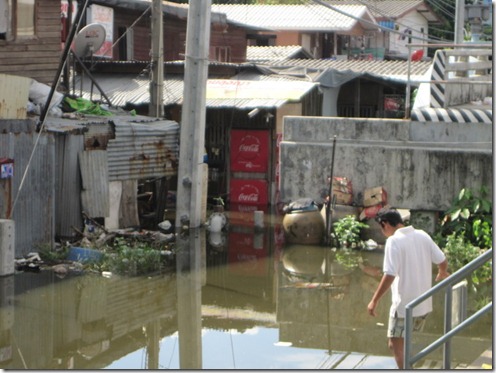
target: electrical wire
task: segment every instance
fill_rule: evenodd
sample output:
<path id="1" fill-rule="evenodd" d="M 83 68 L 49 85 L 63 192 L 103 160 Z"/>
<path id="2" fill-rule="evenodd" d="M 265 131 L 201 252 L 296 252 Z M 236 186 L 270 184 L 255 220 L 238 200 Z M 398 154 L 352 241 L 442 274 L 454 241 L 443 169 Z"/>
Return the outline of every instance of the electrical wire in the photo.
<path id="1" fill-rule="evenodd" d="M 389 21 L 393 22 L 398 25 L 403 27 L 412 29 L 418 33 L 422 33 L 421 27 L 423 27 L 423 25 L 417 23 L 415 24 L 405 25 L 404 23 L 400 22 L 395 18 L 391 17 L 391 16 L 384 13 L 383 10 L 373 5 L 374 1 L 360 0 L 354 0 L 365 6 L 377 14 Z M 432 25 L 428 25 L 428 30 L 440 30 L 444 31 L 448 33 L 454 34 L 455 33 L 444 29 L 438 28 Z M 430 35 L 431 38 L 437 38 L 436 36 Z M 413 26 L 418 26 L 419 28 L 417 29 Z M 454 14 L 453 16 L 449 16 L 454 19 Z"/>
<path id="2" fill-rule="evenodd" d="M 109 51 L 113 49 L 119 42 L 119 41 L 127 35 L 129 31 L 130 30 L 134 28 L 136 24 L 140 21 L 143 16 L 151 10 L 151 5 L 146 9 L 145 9 L 141 15 L 137 17 L 137 18 L 130 26 L 126 28 L 125 32 L 118 38 L 116 40 L 114 43 L 102 51 L 103 56 L 104 55 Z M 94 67 L 97 62 L 98 61 L 93 61 L 90 67 L 91 70 Z"/>
<path id="3" fill-rule="evenodd" d="M 355 19 L 358 21 L 372 25 L 384 31 L 401 36 L 405 34 L 399 31 L 393 30 L 389 28 L 378 24 L 374 22 L 370 21 L 357 17 L 342 10 L 321 0 L 310 0 L 313 2 L 333 10 L 339 13 Z M 442 41 L 443 39 L 435 40 L 431 38 L 426 38 L 418 36 L 412 35 L 408 35 L 409 38 L 418 40 L 433 44 L 437 43 L 441 40 Z"/>

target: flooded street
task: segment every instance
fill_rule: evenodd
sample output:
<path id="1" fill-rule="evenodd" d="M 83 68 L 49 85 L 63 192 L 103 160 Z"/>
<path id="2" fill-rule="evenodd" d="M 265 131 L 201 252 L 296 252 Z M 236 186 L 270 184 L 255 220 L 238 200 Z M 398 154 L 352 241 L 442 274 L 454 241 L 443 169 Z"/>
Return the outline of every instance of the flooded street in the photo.
<path id="1" fill-rule="evenodd" d="M 0 315 L 0 369 L 395 369 L 395 363 L 386 345 L 386 332 L 389 297 L 380 304 L 376 319 L 366 313 L 367 304 L 379 281 L 378 272 L 382 265 L 383 250 L 361 251 L 352 256 L 344 256 L 324 246 L 284 245 L 280 225 L 268 224 L 260 232 L 232 217 L 229 230 L 216 236 L 203 229 L 193 230 L 176 238 L 176 266 L 166 273 L 140 277 L 122 277 L 114 275 L 108 278 L 95 274 L 73 275 L 60 279 L 51 271 L 17 273 L 0 279 L 1 302 Z M 489 316 L 453 341 L 452 355 L 453 361 L 469 363 L 492 344 L 492 320 Z M 443 298 L 434 298 L 435 310 L 428 320 L 425 330 L 414 338 L 415 352 L 431 343 L 443 330 Z M 428 357 L 436 361 L 441 360 L 441 350 Z"/>

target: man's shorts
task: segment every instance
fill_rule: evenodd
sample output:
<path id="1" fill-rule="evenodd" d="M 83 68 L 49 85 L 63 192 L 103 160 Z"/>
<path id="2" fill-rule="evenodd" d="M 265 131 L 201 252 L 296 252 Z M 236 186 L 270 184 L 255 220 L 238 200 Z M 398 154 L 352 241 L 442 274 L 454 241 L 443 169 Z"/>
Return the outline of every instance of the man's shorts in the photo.
<path id="1" fill-rule="evenodd" d="M 404 338 L 405 326 L 405 318 L 391 317 L 389 319 L 387 335 L 388 338 Z M 423 315 L 425 316 L 413 317 L 413 331 L 417 331 L 421 332 L 424 327 L 427 315 Z"/>

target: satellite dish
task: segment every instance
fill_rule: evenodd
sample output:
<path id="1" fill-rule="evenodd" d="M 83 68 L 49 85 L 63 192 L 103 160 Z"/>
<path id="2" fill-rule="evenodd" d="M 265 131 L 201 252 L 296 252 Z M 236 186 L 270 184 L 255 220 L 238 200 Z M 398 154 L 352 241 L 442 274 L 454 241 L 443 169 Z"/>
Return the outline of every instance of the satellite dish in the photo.
<path id="1" fill-rule="evenodd" d="M 73 47 L 73 51 L 77 56 L 81 58 L 89 56 L 98 51 L 102 46 L 104 42 L 106 37 L 106 33 L 105 28 L 100 24 L 94 23 L 86 26 L 81 29 L 76 36 Z"/>

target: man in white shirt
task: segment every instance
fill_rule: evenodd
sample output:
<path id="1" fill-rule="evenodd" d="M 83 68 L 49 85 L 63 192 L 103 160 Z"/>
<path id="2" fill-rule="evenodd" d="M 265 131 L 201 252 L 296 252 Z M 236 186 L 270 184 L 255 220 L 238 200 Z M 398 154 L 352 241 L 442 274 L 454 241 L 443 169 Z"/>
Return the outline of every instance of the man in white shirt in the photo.
<path id="1" fill-rule="evenodd" d="M 402 218 L 398 211 L 394 209 L 383 209 L 377 213 L 376 219 L 381 226 L 382 233 L 387 237 L 385 249 L 383 268 L 383 276 L 368 306 L 368 313 L 373 316 L 379 301 L 390 287 L 392 292 L 392 304 L 390 310 L 387 336 L 389 348 L 393 351 L 394 357 L 399 369 L 404 369 L 404 332 L 405 306 L 432 287 L 432 263 L 438 266 L 436 281 L 442 280 L 450 275 L 447 271 L 448 264 L 444 254 L 433 240 L 425 231 L 404 225 Z M 432 297 L 413 308 L 413 330 L 421 331 L 425 322 L 425 318 L 432 310 Z"/>

